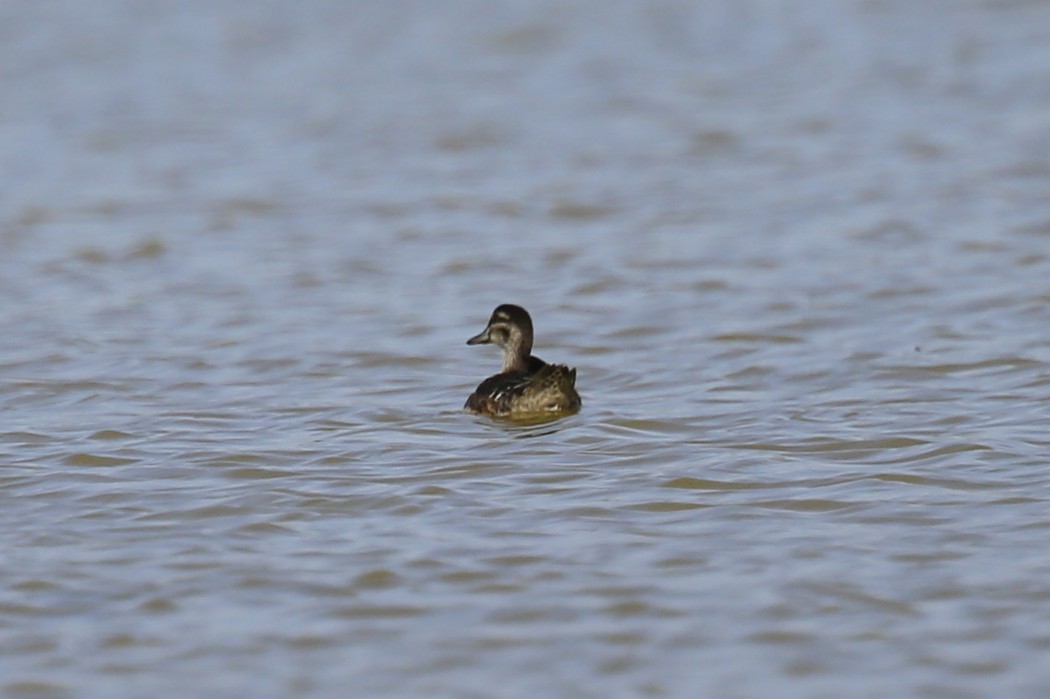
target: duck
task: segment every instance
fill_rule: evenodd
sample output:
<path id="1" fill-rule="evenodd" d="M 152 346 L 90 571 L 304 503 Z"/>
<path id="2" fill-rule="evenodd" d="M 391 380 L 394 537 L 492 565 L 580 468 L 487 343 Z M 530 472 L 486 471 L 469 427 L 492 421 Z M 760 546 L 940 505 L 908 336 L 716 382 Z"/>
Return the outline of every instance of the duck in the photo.
<path id="1" fill-rule="evenodd" d="M 581 408 L 582 402 L 575 388 L 576 369 L 561 364 L 549 364 L 531 353 L 534 337 L 532 320 L 528 312 L 520 306 L 512 304 L 501 304 L 494 309 L 484 330 L 466 341 L 467 345 L 494 344 L 501 348 L 503 355 L 503 364 L 501 372 L 482 381 L 466 401 L 464 409 L 472 413 L 501 418 L 519 419 L 555 417 L 576 413 Z"/>

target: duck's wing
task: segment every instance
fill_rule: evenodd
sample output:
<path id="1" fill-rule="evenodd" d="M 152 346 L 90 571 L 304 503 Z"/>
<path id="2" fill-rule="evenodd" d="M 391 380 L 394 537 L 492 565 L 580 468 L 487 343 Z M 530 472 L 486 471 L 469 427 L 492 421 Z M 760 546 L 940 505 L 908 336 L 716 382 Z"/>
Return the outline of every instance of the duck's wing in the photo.
<path id="1" fill-rule="evenodd" d="M 498 374 L 483 381 L 468 399 L 464 407 L 474 412 L 496 416 L 516 416 L 568 412 L 574 412 L 580 408 L 581 400 L 575 389 L 576 370 L 563 365 L 546 364 L 540 360 L 535 369 Z"/>
<path id="2" fill-rule="evenodd" d="M 563 365 L 547 364 L 516 386 L 518 392 L 512 403 L 514 413 L 533 413 L 574 412 L 580 408 L 581 401 L 575 389 L 576 370 Z"/>

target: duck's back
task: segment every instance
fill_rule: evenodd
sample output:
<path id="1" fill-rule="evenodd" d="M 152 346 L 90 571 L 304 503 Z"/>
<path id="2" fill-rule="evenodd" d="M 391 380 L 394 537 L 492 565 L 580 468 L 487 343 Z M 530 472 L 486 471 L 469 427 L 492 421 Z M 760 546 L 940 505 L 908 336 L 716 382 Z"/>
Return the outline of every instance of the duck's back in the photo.
<path id="1" fill-rule="evenodd" d="M 524 370 L 501 373 L 486 379 L 467 400 L 465 408 L 474 412 L 500 417 L 524 416 L 554 413 L 570 413 L 578 411 L 582 403 L 575 389 L 576 370 L 563 365 L 547 364 L 536 357 L 530 357 L 530 367 Z"/>

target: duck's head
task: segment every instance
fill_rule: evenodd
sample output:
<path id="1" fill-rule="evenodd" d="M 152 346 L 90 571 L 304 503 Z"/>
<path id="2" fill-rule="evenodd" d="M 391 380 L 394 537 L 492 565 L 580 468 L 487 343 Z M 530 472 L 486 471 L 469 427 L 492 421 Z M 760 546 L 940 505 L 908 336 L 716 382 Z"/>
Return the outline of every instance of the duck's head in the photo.
<path id="1" fill-rule="evenodd" d="M 503 350 L 503 372 L 519 370 L 526 368 L 532 347 L 533 339 L 533 328 L 531 318 L 525 309 L 517 305 L 503 304 L 495 309 L 483 331 L 467 340 L 468 345 L 486 344 L 490 343 L 495 344 Z"/>

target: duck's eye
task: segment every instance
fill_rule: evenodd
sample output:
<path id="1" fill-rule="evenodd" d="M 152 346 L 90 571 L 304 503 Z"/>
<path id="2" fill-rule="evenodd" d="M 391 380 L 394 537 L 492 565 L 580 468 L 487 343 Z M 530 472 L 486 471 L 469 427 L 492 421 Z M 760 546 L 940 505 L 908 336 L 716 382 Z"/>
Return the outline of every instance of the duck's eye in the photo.
<path id="1" fill-rule="evenodd" d="M 491 330 L 491 335 L 493 339 L 496 343 L 500 343 L 504 342 L 508 339 L 509 335 L 506 329 L 502 327 L 496 327 Z"/>

